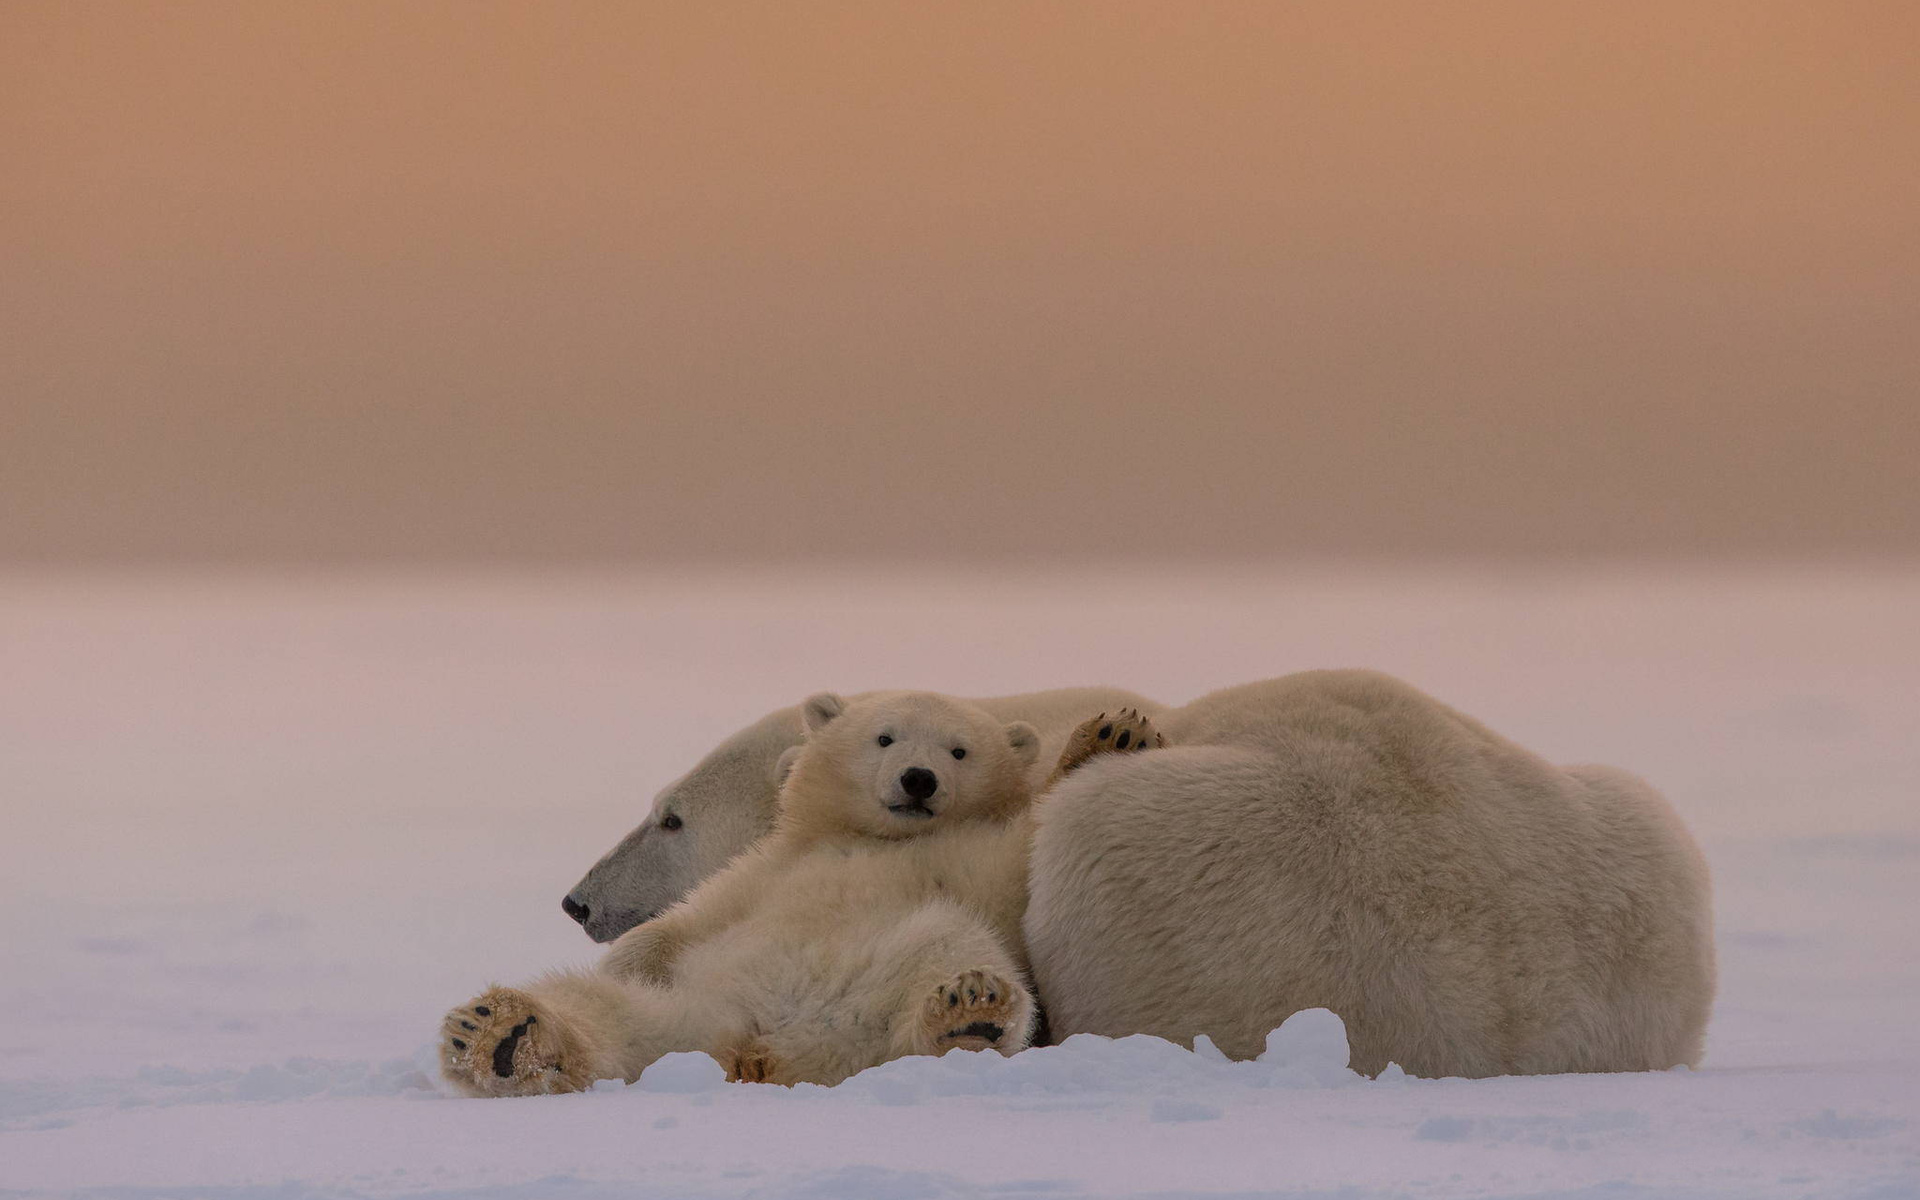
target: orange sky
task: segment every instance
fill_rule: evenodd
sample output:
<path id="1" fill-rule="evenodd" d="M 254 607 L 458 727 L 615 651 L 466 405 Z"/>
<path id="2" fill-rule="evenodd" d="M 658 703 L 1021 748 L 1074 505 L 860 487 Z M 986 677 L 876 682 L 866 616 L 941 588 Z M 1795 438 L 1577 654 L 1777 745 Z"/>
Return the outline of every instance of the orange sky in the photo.
<path id="1" fill-rule="evenodd" d="M 1262 555 L 1920 553 L 1920 8 L 1891 4 L 923 4 L 11 3 L 0 22 L 0 562 Z"/>

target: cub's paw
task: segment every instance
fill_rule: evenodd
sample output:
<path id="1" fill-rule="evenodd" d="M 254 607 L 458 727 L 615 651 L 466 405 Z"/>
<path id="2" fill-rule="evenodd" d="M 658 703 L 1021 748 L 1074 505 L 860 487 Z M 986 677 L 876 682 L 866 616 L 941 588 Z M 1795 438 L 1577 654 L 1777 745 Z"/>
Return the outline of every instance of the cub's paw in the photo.
<path id="1" fill-rule="evenodd" d="M 991 1049 L 1010 1054 L 1026 1046 L 1033 1009 L 1024 988 L 989 970 L 968 970 L 947 981 L 925 999 L 922 1014 L 922 1034 L 932 1053 L 940 1054 L 952 1049 L 984 1050 Z"/>
<path id="2" fill-rule="evenodd" d="M 756 1039 L 742 1044 L 717 1056 L 726 1072 L 728 1082 L 753 1083 L 791 1084 L 784 1069 L 785 1064 L 763 1042 Z"/>
<path id="3" fill-rule="evenodd" d="M 1132 707 L 1112 713 L 1102 713 L 1078 726 L 1068 738 L 1057 769 L 1057 774 L 1065 774 L 1098 755 L 1112 753 L 1132 753 L 1166 746 L 1166 740 L 1147 716 Z"/>
<path id="4" fill-rule="evenodd" d="M 584 1090 L 593 1081 L 583 1054 L 578 1052 L 566 1030 L 527 995 L 516 990 L 496 987 L 447 1014 L 442 1029 L 441 1062 L 443 1076 L 460 1091 L 473 1096 L 520 1096 Z"/>

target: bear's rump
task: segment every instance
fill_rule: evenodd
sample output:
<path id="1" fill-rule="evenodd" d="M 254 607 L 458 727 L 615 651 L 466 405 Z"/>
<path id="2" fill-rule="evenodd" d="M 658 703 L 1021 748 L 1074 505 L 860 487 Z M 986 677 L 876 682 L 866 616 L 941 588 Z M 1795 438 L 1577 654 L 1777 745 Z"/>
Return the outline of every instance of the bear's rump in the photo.
<path id="1" fill-rule="evenodd" d="M 1316 731 L 1304 756 L 1276 753 L 1273 742 L 1298 742 L 1294 733 L 1268 733 L 1268 746 L 1191 746 L 1087 767 L 1046 801 L 1034 849 L 1027 934 L 1036 980 L 1059 1036 L 1083 1031 L 1117 1035 L 1144 1031 L 1183 1039 L 1204 1031 L 1232 1055 L 1257 1053 L 1266 1032 L 1299 1008 L 1328 1006 L 1346 1018 L 1357 1068 L 1379 1070 L 1390 1057 L 1417 1073 L 1483 1075 L 1511 1069 L 1616 1069 L 1685 1061 L 1687 1050 L 1609 1053 L 1600 1065 L 1547 1048 L 1595 1041 L 1593 1031 L 1649 1025 L 1614 1002 L 1632 981 L 1595 978 L 1595 965 L 1613 961 L 1634 930 L 1615 915 L 1623 884 L 1643 900 L 1669 891 L 1661 880 L 1637 879 L 1590 810 L 1595 798 L 1631 825 L 1634 814 L 1518 748 L 1470 730 L 1467 737 L 1439 748 L 1448 768 L 1428 775 L 1460 784 L 1406 804 L 1396 798 L 1406 774 L 1362 743 Z M 1687 840 L 1677 823 L 1650 832 L 1657 838 Z M 1711 985 L 1689 982 L 1676 992 L 1710 994 Z M 1566 1026 L 1585 1026 L 1588 1034 L 1565 1040 Z"/>

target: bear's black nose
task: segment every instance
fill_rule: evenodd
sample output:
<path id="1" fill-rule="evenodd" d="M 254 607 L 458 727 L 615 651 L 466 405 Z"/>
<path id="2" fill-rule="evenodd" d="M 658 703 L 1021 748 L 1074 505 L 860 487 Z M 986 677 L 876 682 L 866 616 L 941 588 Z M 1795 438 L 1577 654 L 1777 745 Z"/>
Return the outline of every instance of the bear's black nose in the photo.
<path id="1" fill-rule="evenodd" d="M 939 785 L 937 776 L 929 769 L 914 766 L 905 771 L 900 777 L 900 786 L 906 795 L 916 801 L 925 801 L 937 791 Z"/>
<path id="2" fill-rule="evenodd" d="M 579 903 L 570 895 L 563 897 L 562 906 L 564 912 L 578 923 L 584 926 L 587 922 L 591 914 L 588 906 Z"/>

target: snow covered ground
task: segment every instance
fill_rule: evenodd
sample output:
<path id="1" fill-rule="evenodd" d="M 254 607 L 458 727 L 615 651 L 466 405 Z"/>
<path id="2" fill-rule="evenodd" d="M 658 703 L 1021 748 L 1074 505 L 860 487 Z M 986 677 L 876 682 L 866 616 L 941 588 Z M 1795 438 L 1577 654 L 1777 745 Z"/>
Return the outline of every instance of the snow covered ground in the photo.
<path id="1" fill-rule="evenodd" d="M 949 574 L 401 578 L 0 578 L 0 1196 L 189 1197 L 1036 1197 L 1920 1197 L 1920 570 L 1779 570 L 1746 572 L 1454 573 L 1347 569 L 972 578 Z M 724 1086 L 704 1058 L 670 1058 L 635 1086 L 532 1100 L 455 1101 L 436 1090 L 424 1053 L 442 1010 L 485 985 L 593 956 L 559 908 L 561 894 L 641 813 L 652 791 L 739 724 L 816 689 L 908 685 L 979 694 L 1105 680 L 1176 702 L 1226 683 L 1323 665 L 1368 665 L 1398 673 L 1556 759 L 1628 765 L 1666 789 L 1702 839 L 1716 872 L 1723 987 L 1703 1069 L 1635 1076 L 1363 1081 L 1336 1068 L 1325 1016 L 1296 1018 L 1260 1063 L 1232 1063 L 1146 1039 L 893 1063 L 830 1090 Z"/>

